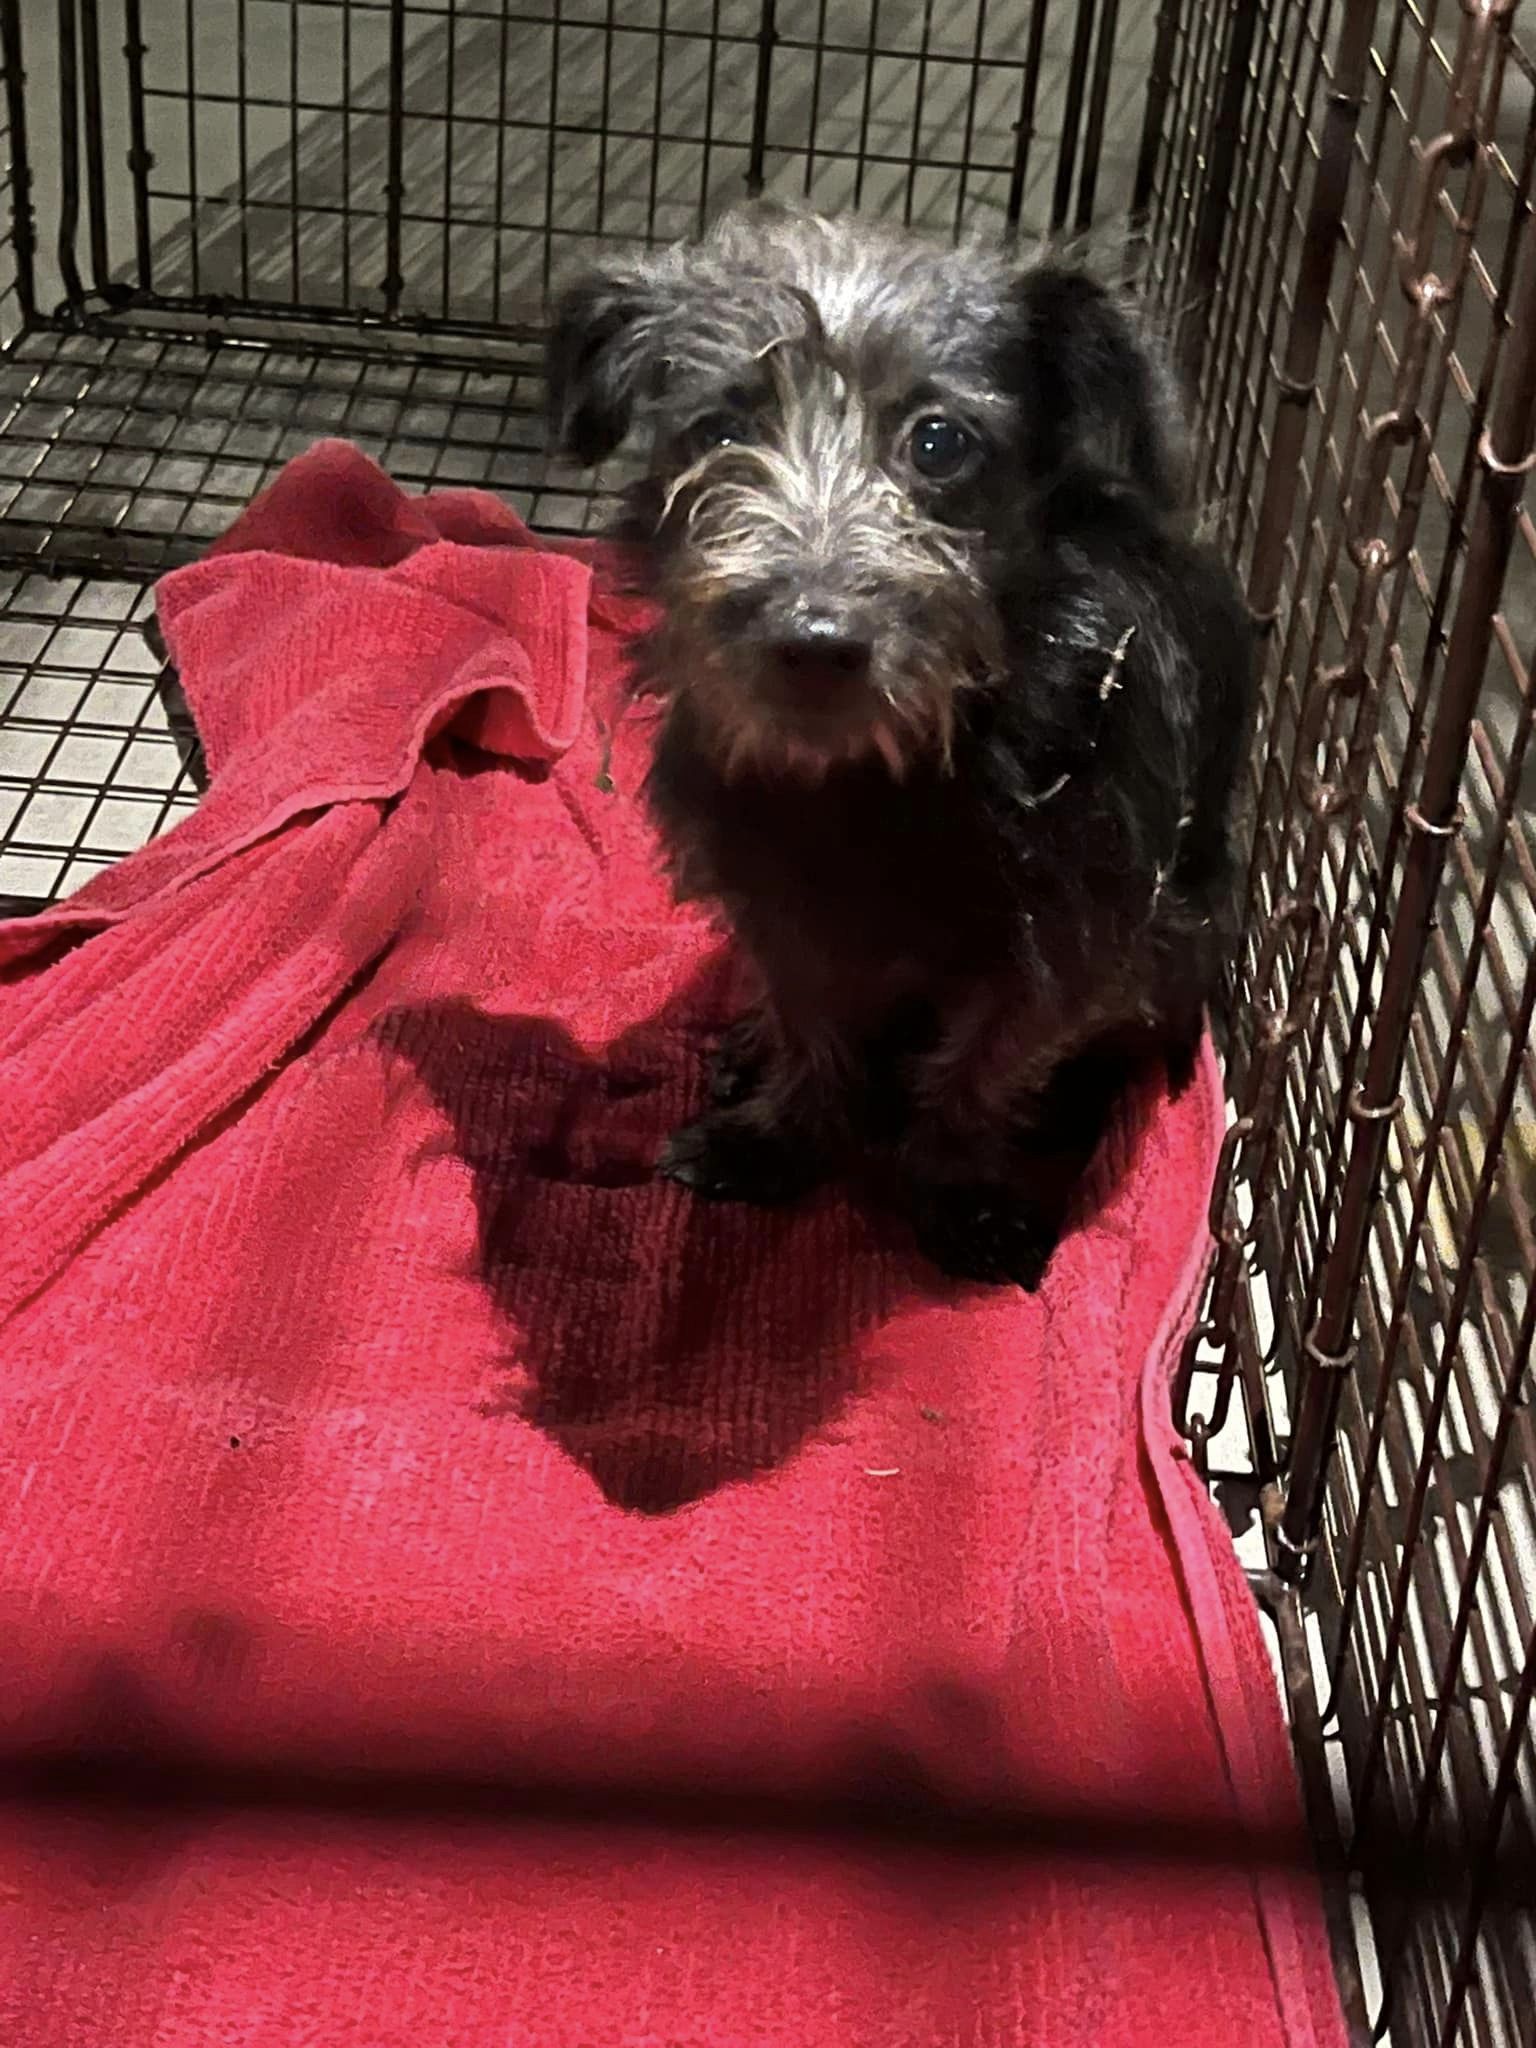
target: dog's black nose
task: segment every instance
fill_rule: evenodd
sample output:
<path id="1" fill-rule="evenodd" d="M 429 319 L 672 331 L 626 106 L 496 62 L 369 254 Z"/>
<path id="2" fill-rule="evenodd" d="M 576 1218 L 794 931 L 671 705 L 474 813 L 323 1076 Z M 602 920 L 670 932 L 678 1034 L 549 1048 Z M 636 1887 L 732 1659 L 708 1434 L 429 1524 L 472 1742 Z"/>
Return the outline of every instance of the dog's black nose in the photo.
<path id="1" fill-rule="evenodd" d="M 798 618 L 776 633 L 771 643 L 771 655 L 785 680 L 813 682 L 821 678 L 851 680 L 865 676 L 871 664 L 872 647 L 869 639 L 832 614 L 812 611 Z"/>

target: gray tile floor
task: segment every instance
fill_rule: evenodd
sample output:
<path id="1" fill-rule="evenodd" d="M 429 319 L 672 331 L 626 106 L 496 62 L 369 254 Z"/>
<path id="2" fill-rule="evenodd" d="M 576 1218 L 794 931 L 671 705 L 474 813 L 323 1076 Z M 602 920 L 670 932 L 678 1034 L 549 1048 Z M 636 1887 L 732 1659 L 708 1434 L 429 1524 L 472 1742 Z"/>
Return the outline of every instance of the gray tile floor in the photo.
<path id="1" fill-rule="evenodd" d="M 759 0 L 443 0 L 410 0 L 400 66 L 407 304 L 418 313 L 537 320 L 547 270 L 586 236 L 675 235 L 743 191 L 759 59 Z M 388 169 L 389 13 L 380 0 L 200 0 L 143 0 L 146 139 L 155 159 L 148 225 L 156 282 L 355 307 L 375 302 L 385 264 L 381 196 Z M 833 209 L 858 204 L 947 230 L 959 215 L 983 229 L 1002 220 L 1014 157 L 1021 85 L 1035 7 L 1016 0 L 778 0 L 764 172 L 767 189 Z M 1097 211 L 1108 220 L 1123 212 L 1136 156 L 1153 10 L 1120 8 L 1105 110 Z M 1026 230 L 1047 225 L 1079 6 L 1059 0 L 1037 9 L 1044 30 L 1022 214 Z M 58 32 L 49 7 L 25 10 L 33 149 L 47 211 Z M 113 0 L 103 0 L 103 151 L 115 166 L 132 140 Z M 113 177 L 106 190 L 110 250 L 131 250 L 134 226 L 128 181 Z"/>

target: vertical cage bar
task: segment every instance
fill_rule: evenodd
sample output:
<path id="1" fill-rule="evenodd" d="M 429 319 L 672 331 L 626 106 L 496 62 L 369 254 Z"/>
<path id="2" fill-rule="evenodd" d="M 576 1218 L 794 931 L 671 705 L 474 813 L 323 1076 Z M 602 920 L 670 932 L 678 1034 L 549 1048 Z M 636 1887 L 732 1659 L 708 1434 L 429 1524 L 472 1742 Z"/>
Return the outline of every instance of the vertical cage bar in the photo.
<path id="1" fill-rule="evenodd" d="M 497 325 L 503 320 L 503 225 L 506 215 L 507 103 L 509 37 L 508 9 L 503 5 L 499 19 L 497 66 L 497 120 L 493 171 L 494 193 L 491 207 L 493 222 L 491 244 L 491 318 Z"/>
<path id="2" fill-rule="evenodd" d="M 777 0 L 762 0 L 758 31 L 752 122 L 750 133 L 746 187 L 749 196 L 758 198 L 763 190 L 774 55 L 778 39 L 777 22 Z"/>
<path id="3" fill-rule="evenodd" d="M 913 112 L 909 139 L 908 162 L 903 209 L 903 223 L 910 228 L 914 215 L 918 174 L 921 167 L 921 135 L 930 64 L 934 8 L 934 0 L 924 0 L 917 70 L 914 86 Z"/>
<path id="4" fill-rule="evenodd" d="M 880 0 L 871 0 L 867 40 L 864 53 L 866 61 L 859 124 L 858 142 L 854 176 L 853 206 L 856 210 L 862 203 L 873 113 L 875 67 L 879 42 Z"/>
<path id="5" fill-rule="evenodd" d="M 295 303 L 302 302 L 301 219 L 301 201 L 300 119 L 299 114 L 301 64 L 300 52 L 301 14 L 299 4 L 290 4 L 288 30 L 289 83 L 288 132 L 288 227 L 290 290 Z"/>
<path id="6" fill-rule="evenodd" d="M 821 109 L 828 20 L 829 0 L 818 0 L 816 43 L 812 59 L 812 77 L 807 128 L 807 143 L 803 181 L 803 195 L 809 201 L 813 187 Z M 718 1 L 712 34 L 718 35 Z M 712 43 L 711 56 L 713 61 L 714 51 Z"/>
<path id="7" fill-rule="evenodd" d="M 1293 519 L 1308 412 L 1316 393 L 1317 368 L 1326 321 L 1327 301 L 1340 244 L 1378 0 L 1348 0 L 1336 46 L 1283 360 L 1272 370 L 1278 391 L 1270 455 L 1256 527 L 1248 585 L 1248 605 L 1264 631 L 1273 631 L 1287 540 Z"/>
<path id="8" fill-rule="evenodd" d="M 153 262 L 149 210 L 148 184 L 152 161 L 147 142 L 144 64 L 147 46 L 144 41 L 141 0 L 124 0 L 125 57 L 130 145 L 126 163 L 131 173 L 136 275 L 140 291 L 153 290 Z"/>
<path id="9" fill-rule="evenodd" d="M 558 143 L 557 130 L 560 106 L 561 45 L 563 8 L 561 0 L 554 0 L 550 24 L 550 58 L 547 103 L 547 145 L 543 229 L 544 243 L 541 284 L 547 297 L 550 288 L 554 258 L 556 197 L 558 180 Z"/>
<path id="10" fill-rule="evenodd" d="M 458 138 L 455 116 L 457 100 L 458 37 L 457 0 L 448 0 L 443 27 L 446 44 L 444 56 L 445 74 L 442 133 L 443 141 L 443 182 L 441 262 L 439 300 L 441 316 L 446 319 L 452 307 L 452 274 L 454 195 L 454 170 Z"/>
<path id="11" fill-rule="evenodd" d="M 1173 75 L 1173 55 L 1179 29 L 1181 0 L 1162 0 L 1158 15 L 1148 79 L 1147 94 L 1130 209 L 1133 222 L 1144 224 L 1155 181 L 1157 160 L 1163 146 Z"/>
<path id="12" fill-rule="evenodd" d="M 24 328 L 36 318 L 35 255 L 35 227 L 26 112 L 25 61 L 19 0 L 0 0 L 0 60 L 4 67 L 7 119 L 10 139 L 9 202 L 17 275 L 16 286 L 18 306 Z"/>
<path id="13" fill-rule="evenodd" d="M 1093 221 L 1109 94 L 1118 29 L 1119 0 L 1104 0 L 1094 64 L 1083 145 L 1077 205 L 1074 220 L 1078 231 L 1087 230 Z"/>
<path id="14" fill-rule="evenodd" d="M 1050 214 L 1051 234 L 1060 233 L 1069 215 L 1080 125 L 1096 21 L 1096 0 L 1079 0 L 1070 55 L 1062 114 L 1062 127 Z"/>
<path id="15" fill-rule="evenodd" d="M 1250 522 L 1257 510 L 1256 470 L 1267 425 L 1267 379 L 1278 359 L 1282 319 L 1296 288 L 1287 289 L 1293 243 L 1304 240 L 1306 225 L 1299 203 L 1313 140 L 1310 116 L 1332 47 L 1334 0 L 1324 0 L 1314 37 L 1310 5 L 1291 10 L 1295 38 L 1288 67 L 1282 61 L 1283 29 L 1276 31 L 1276 62 L 1266 92 L 1281 101 L 1281 118 L 1273 146 L 1261 219 L 1256 217 L 1251 232 L 1264 289 L 1250 292 L 1240 344 L 1235 294 L 1229 351 L 1233 359 L 1235 408 L 1246 413 L 1246 430 L 1239 434 L 1235 414 L 1223 463 L 1212 440 L 1212 486 L 1227 510 L 1227 529 L 1234 557 L 1252 561 Z M 1288 10 L 1276 10 L 1283 25 Z"/>
<path id="16" fill-rule="evenodd" d="M 353 139 L 351 114 L 352 104 L 353 28 L 350 9 L 345 9 L 341 18 L 340 79 L 340 186 L 343 210 L 338 233 L 343 305 L 353 306 L 352 275 Z M 243 92 L 240 122 L 242 160 L 245 146 L 245 108 Z M 240 31 L 243 45 L 244 33 L 243 11 L 246 0 L 240 0 L 242 15 Z M 499 265 L 494 272 L 498 293 L 500 284 Z M 498 195 L 501 189 L 498 172 Z"/>
<path id="17" fill-rule="evenodd" d="M 404 283 L 401 264 L 404 193 L 403 173 L 404 145 L 405 0 L 390 0 L 388 66 L 385 198 L 385 271 L 381 283 L 385 318 L 393 320 L 399 317 Z"/>
<path id="18" fill-rule="evenodd" d="M 707 220 L 712 185 L 714 156 L 717 146 L 715 124 L 716 86 L 718 74 L 721 0 L 711 0 L 711 23 L 706 72 L 704 133 L 701 154 L 697 226 L 701 231 Z"/>
<path id="19" fill-rule="evenodd" d="M 1035 131 L 1035 115 L 1042 64 L 1047 17 L 1047 0 L 1032 0 L 1018 110 L 1014 125 L 1015 140 L 1005 214 L 1004 240 L 1010 246 L 1016 241 L 1021 220 L 1030 153 Z"/>
<path id="20" fill-rule="evenodd" d="M 976 122 L 986 44 L 987 0 L 977 0 L 971 55 L 971 72 L 967 94 L 960 167 L 958 174 L 952 233 L 958 238 L 964 228 L 969 181 L 973 158 Z"/>
<path id="21" fill-rule="evenodd" d="M 1225 58 L 1192 247 L 1185 311 L 1177 346 L 1178 359 L 1191 392 L 1199 388 L 1209 331 L 1210 301 L 1217 282 L 1246 103 L 1253 40 L 1260 0 L 1231 0 Z"/>
<path id="22" fill-rule="evenodd" d="M 1261 28 L 1252 67 L 1252 148 L 1245 152 L 1237 174 L 1238 186 L 1233 196 L 1234 224 L 1228 247 L 1228 287 L 1212 310 L 1209 350 L 1214 358 L 1213 372 L 1203 396 L 1210 448 L 1202 497 L 1219 498 L 1211 481 L 1218 463 L 1217 440 L 1224 438 L 1234 409 L 1241 406 L 1241 375 L 1249 360 L 1248 350 L 1239 339 L 1244 311 L 1256 316 L 1259 299 L 1254 272 L 1256 263 L 1262 273 L 1263 255 L 1256 254 L 1255 241 L 1266 213 L 1259 193 L 1266 156 L 1267 124 L 1274 108 L 1276 80 L 1283 62 L 1283 34 L 1276 31 L 1276 10 L 1272 0 L 1261 0 Z M 1306 0 L 1294 10 L 1298 23 L 1306 19 Z"/>
<path id="23" fill-rule="evenodd" d="M 186 128 L 187 191 L 186 198 L 190 245 L 191 290 L 195 297 L 202 292 L 202 253 L 201 249 L 198 126 L 196 115 L 198 88 L 196 53 L 196 0 L 183 0 L 182 27 L 186 87 L 184 104 Z"/>
<path id="24" fill-rule="evenodd" d="M 249 113 L 250 109 L 247 0 L 237 0 L 237 17 L 236 86 L 239 103 L 237 111 L 237 157 L 239 188 L 239 269 L 241 295 L 248 298 L 251 293 L 250 236 L 250 156 Z"/>
<path id="25" fill-rule="evenodd" d="M 80 204 L 80 138 L 78 37 L 74 0 L 58 0 L 57 17 L 60 199 L 56 252 L 67 304 L 76 318 L 83 311 L 85 292 L 76 252 Z"/>
<path id="26" fill-rule="evenodd" d="M 657 55 L 651 115 L 652 127 L 646 215 L 646 237 L 649 242 L 656 238 L 660 198 L 660 175 L 666 103 L 666 81 L 668 38 L 668 0 L 660 0 L 657 30 Z"/>
<path id="27" fill-rule="evenodd" d="M 612 104 L 614 37 L 616 23 L 615 0 L 606 0 L 603 21 L 600 97 L 600 112 L 597 137 L 597 165 L 595 189 L 595 224 L 598 235 L 608 233 L 608 209 L 607 205 L 610 143 L 612 138 Z"/>
<path id="28" fill-rule="evenodd" d="M 83 134 L 88 202 L 88 225 L 92 278 L 97 291 L 105 291 L 111 279 L 107 235 L 104 136 L 105 120 L 102 89 L 99 22 L 97 0 L 79 0 L 81 91 L 84 113 Z"/>

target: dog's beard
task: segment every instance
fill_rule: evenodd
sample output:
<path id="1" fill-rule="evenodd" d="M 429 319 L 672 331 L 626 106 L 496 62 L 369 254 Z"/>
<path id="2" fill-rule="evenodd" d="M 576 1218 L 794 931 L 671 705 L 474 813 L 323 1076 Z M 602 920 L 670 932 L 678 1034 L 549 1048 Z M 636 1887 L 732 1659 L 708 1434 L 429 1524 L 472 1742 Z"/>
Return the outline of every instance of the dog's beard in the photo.
<path id="1" fill-rule="evenodd" d="M 653 646 L 652 675 L 664 696 L 688 696 L 696 727 L 728 778 L 756 772 L 816 781 L 842 766 L 878 760 L 896 781 L 904 780 L 921 760 L 949 769 L 964 698 L 996 678 L 1001 666 L 1001 630 L 994 610 L 979 580 L 970 575 L 930 573 L 891 588 L 890 597 L 869 607 L 886 620 L 875 636 L 867 673 L 841 687 L 830 687 L 825 704 L 784 702 L 776 691 L 767 656 L 750 627 L 738 636 L 721 626 L 738 586 L 719 576 L 709 562 L 684 557 L 660 589 L 664 616 Z"/>
<path id="2" fill-rule="evenodd" d="M 931 518 L 871 455 L 875 432 L 863 403 L 850 401 L 845 377 L 797 382 L 788 359 L 773 358 L 777 408 L 772 439 L 709 449 L 668 480 L 654 475 L 635 502 L 649 511 L 664 624 L 658 637 L 656 677 L 665 693 L 688 692 L 698 727 L 728 777 L 756 771 L 816 781 L 842 765 L 876 759 L 899 781 L 923 758 L 951 762 L 959 698 L 1000 668 L 1002 634 L 982 570 L 984 536 Z M 788 702 L 775 684 L 770 651 L 778 626 L 802 601 L 822 604 L 870 649 L 867 668 L 841 686 L 831 677 L 824 701 Z"/>
<path id="3" fill-rule="evenodd" d="M 979 651 L 958 663 L 949 652 L 906 650 L 900 662 L 878 659 L 846 709 L 796 713 L 773 703 L 755 675 L 756 653 L 689 630 L 686 622 L 672 618 L 661 628 L 652 651 L 652 666 L 663 696 L 688 700 L 693 726 L 728 781 L 749 774 L 767 774 L 815 784 L 839 768 L 878 761 L 896 782 L 904 781 L 920 761 L 932 761 L 945 773 L 951 767 L 960 700 L 984 681 L 989 670 Z"/>

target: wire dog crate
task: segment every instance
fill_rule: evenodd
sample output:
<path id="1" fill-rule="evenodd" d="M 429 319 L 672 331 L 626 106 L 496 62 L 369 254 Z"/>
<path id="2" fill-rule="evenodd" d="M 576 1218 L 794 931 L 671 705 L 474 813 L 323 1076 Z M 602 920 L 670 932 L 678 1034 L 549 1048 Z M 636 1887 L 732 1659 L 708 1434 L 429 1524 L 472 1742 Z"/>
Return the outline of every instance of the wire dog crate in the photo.
<path id="1" fill-rule="evenodd" d="M 1528 1401 L 1536 1163 L 1536 872 L 1529 838 L 1536 537 L 1525 489 L 1536 455 L 1536 92 L 1518 0 L 1164 0 L 1155 13 L 1109 0 L 465 0 L 0 0 L 7 201 L 0 257 L 0 902 L 23 911 L 61 895 L 192 808 L 200 773 L 194 735 L 144 633 L 154 574 L 195 556 L 287 458 L 324 433 L 356 439 L 409 486 L 468 481 L 498 489 L 547 530 L 585 529 L 604 490 L 541 453 L 537 339 L 548 278 L 586 243 L 679 235 L 743 192 L 773 191 L 1011 239 L 1130 221 L 1195 394 L 1211 514 L 1243 573 L 1263 646 L 1265 687 L 1247 797 L 1246 933 L 1224 1017 L 1233 1118 L 1212 1213 L 1220 1255 L 1176 1389 L 1182 1427 L 1233 1519 L 1280 1633 L 1301 1763 L 1337 1890 L 1340 1976 L 1365 2038 L 1497 2048 L 1535 2041 L 1536 1444 Z"/>
<path id="2" fill-rule="evenodd" d="M 1203 424 L 1207 485 L 1265 643 L 1265 700 L 1250 782 L 1246 938 L 1230 987 L 1228 1074 L 1234 1117 L 1213 1218 L 1222 1245 L 1206 1319 L 1185 1353 L 1179 1418 L 1201 1456 L 1237 1389 L 1251 1421 L 1273 1584 L 1306 1589 L 1303 1608 L 1284 1601 L 1313 1762 L 1341 1795 L 1346 1860 L 1368 1874 L 1378 1943 L 1368 2001 L 1395 2039 L 1499 2044 L 1533 2039 L 1532 1691 L 1536 1684 L 1536 1459 L 1529 1407 L 1536 1135 L 1536 877 L 1530 846 L 1536 537 L 1525 498 L 1536 455 L 1536 247 L 1528 228 L 1536 123 L 1528 29 L 1510 0 L 1307 3 L 1205 15 L 1172 88 L 1161 161 L 1187 162 L 1227 121 L 1240 135 L 1222 244 L 1185 352 Z M 1170 307 L 1188 290 L 1179 184 L 1164 177 L 1150 233 L 1160 294 Z"/>

